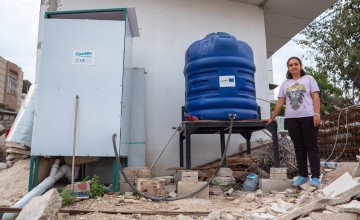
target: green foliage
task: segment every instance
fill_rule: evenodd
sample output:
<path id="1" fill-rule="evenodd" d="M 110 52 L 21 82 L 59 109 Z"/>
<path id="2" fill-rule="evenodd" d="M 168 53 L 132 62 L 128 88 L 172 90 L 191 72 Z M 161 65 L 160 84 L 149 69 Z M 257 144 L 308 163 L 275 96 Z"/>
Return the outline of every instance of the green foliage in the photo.
<path id="1" fill-rule="evenodd" d="M 72 193 L 70 189 L 66 188 L 64 188 L 64 189 L 60 194 L 60 195 L 62 199 L 62 206 L 66 206 L 72 204 L 76 201 L 76 194 Z"/>
<path id="2" fill-rule="evenodd" d="M 92 179 L 91 178 L 91 182 L 89 194 L 91 198 L 95 198 L 99 196 L 101 196 L 102 197 L 105 193 L 105 186 L 99 182 L 99 180 L 98 176 L 94 175 Z"/>
<path id="3" fill-rule="evenodd" d="M 335 98 L 332 104 L 338 107 L 344 107 L 359 102 L 360 86 L 360 0 L 339 0 L 319 18 L 313 22 L 301 32 L 306 38 L 297 42 L 303 47 L 310 49 L 309 56 L 317 63 L 316 72 L 322 81 L 320 83 L 327 81 L 327 83 L 324 83 L 323 97 L 328 94 L 330 95 L 329 99 Z M 341 91 L 340 96 L 343 99 L 336 99 L 338 91 Z M 331 110 L 330 106 L 325 106 L 326 110 Z"/>
<path id="4" fill-rule="evenodd" d="M 329 81 L 328 80 L 328 76 L 326 73 L 322 72 L 315 71 L 313 68 L 305 67 L 306 72 L 310 75 L 312 75 L 317 82 L 320 89 L 321 112 L 321 116 L 322 115 L 328 114 L 336 110 L 337 107 L 344 107 L 352 104 L 351 103 L 351 102 L 341 95 L 343 94 L 343 93 L 341 89 L 336 87 Z"/>
<path id="5" fill-rule="evenodd" d="M 284 116 L 285 114 L 285 104 L 281 109 L 278 115 L 279 116 Z M 276 105 L 275 103 L 270 103 L 271 114 L 274 110 Z"/>

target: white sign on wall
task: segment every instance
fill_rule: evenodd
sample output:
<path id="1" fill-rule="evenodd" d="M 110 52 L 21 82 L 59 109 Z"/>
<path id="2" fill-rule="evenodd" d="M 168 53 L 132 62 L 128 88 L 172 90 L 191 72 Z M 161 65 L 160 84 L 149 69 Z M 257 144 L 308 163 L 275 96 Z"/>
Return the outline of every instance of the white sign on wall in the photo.
<path id="1" fill-rule="evenodd" d="M 72 63 L 72 64 L 89 65 L 94 65 L 95 63 L 95 53 L 94 51 L 86 50 L 73 50 Z"/>
<path id="2" fill-rule="evenodd" d="M 220 87 L 234 87 L 236 86 L 235 81 L 235 76 L 231 75 L 233 76 L 219 76 L 219 81 Z"/>

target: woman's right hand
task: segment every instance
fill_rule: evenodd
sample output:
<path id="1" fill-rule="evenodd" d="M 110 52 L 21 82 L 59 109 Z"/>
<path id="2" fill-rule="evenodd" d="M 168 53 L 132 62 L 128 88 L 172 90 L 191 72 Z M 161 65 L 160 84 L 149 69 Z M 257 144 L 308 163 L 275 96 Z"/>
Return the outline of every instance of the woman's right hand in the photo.
<path id="1" fill-rule="evenodd" d="M 268 125 L 274 121 L 272 118 L 266 120 L 268 121 L 266 125 Z"/>

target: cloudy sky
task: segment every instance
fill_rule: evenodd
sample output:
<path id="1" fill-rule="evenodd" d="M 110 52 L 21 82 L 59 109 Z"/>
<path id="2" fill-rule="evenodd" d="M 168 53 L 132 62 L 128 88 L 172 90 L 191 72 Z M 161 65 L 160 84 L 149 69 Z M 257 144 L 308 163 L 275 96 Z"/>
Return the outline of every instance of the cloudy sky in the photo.
<path id="1" fill-rule="evenodd" d="M 40 0 L 0 0 L 1 5 L 0 10 L 0 56 L 16 64 L 21 67 L 24 73 L 24 78 L 32 82 L 35 82 L 36 50 L 36 46 L 38 31 L 39 12 L 40 6 Z M 293 42 L 290 42 L 283 46 L 273 57 L 274 84 L 281 84 L 285 77 L 286 69 L 286 62 L 289 57 L 293 56 L 297 56 L 301 57 L 306 52 L 303 50 Z M 277 95 L 277 90 L 275 90 L 275 94 Z M 306 66 L 306 61 L 304 63 Z"/>

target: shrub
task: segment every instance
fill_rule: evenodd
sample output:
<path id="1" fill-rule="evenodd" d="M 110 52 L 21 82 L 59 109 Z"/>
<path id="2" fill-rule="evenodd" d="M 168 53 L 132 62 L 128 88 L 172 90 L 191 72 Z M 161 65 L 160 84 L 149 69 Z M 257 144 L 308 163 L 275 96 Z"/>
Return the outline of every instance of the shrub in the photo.
<path id="1" fill-rule="evenodd" d="M 98 196 L 103 196 L 105 193 L 105 186 L 99 182 L 98 176 L 94 175 L 92 179 L 91 178 L 91 182 L 89 194 L 91 198 L 96 198 Z"/>
<path id="2" fill-rule="evenodd" d="M 64 189 L 60 194 L 60 195 L 62 199 L 62 206 L 66 206 L 72 204 L 76 201 L 76 194 L 72 193 L 70 189 L 66 188 L 64 188 Z"/>

